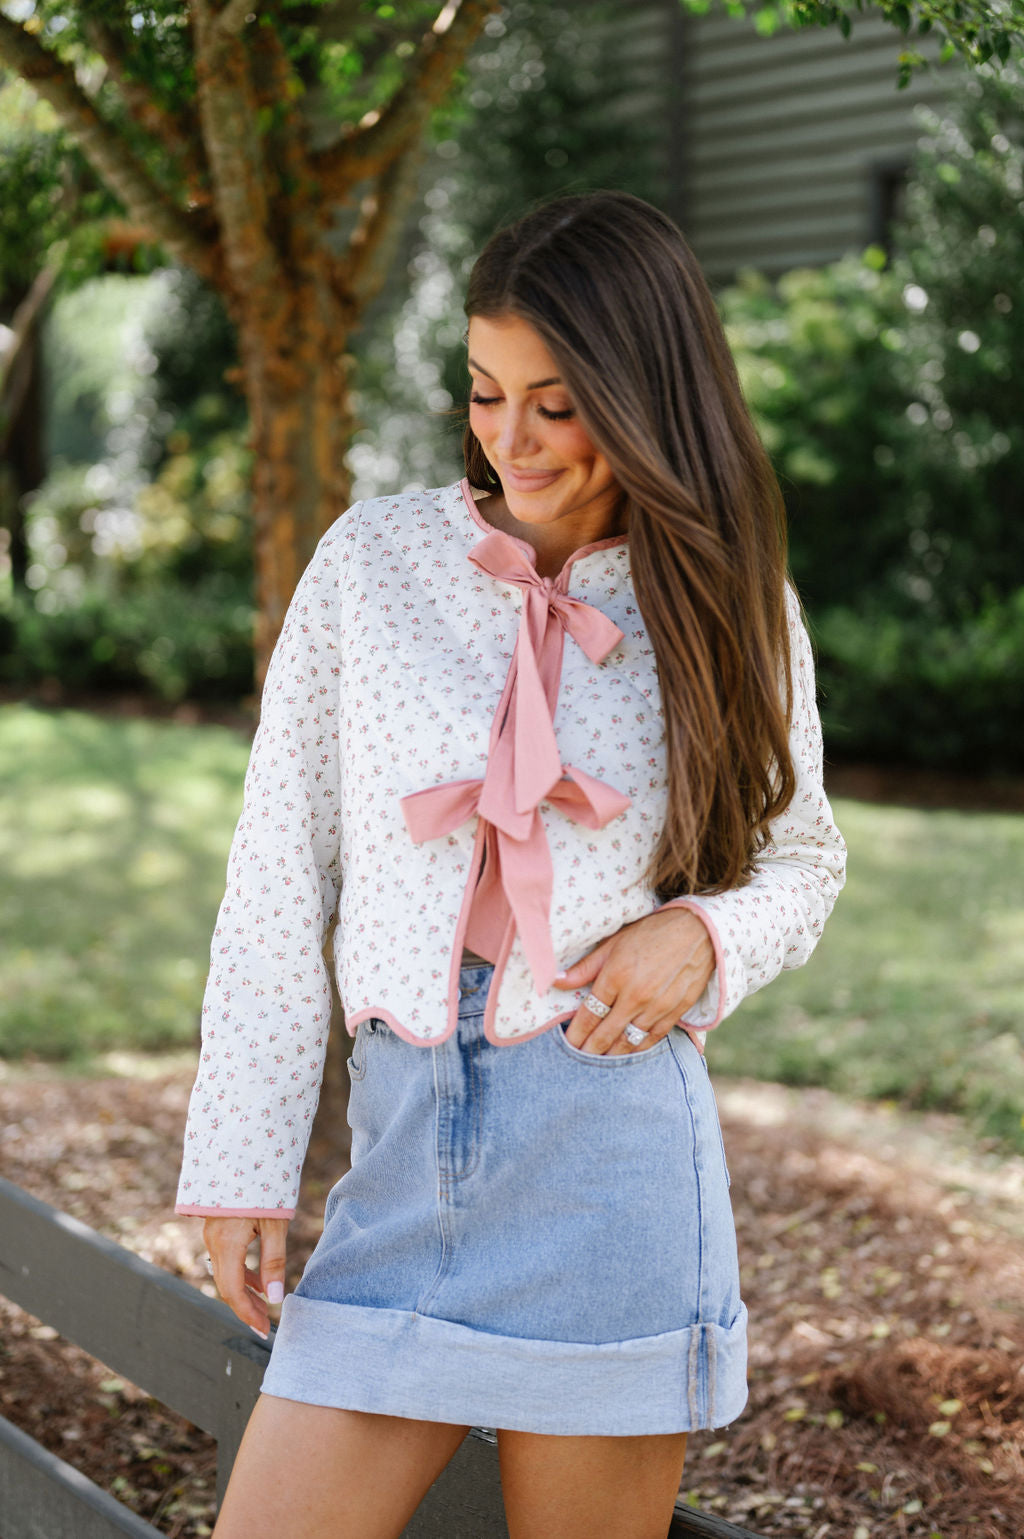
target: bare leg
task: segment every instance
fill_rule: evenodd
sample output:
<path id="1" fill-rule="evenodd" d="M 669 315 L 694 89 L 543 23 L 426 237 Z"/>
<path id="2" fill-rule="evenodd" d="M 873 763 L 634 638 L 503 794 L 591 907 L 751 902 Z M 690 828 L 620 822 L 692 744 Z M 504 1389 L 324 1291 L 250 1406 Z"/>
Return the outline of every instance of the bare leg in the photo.
<path id="1" fill-rule="evenodd" d="M 429 1488 L 456 1452 L 469 1428 L 316 1406 L 264 1394 L 259 1398 L 239 1450 L 215 1532 L 215 1539 L 397 1539 Z"/>
<path id="2" fill-rule="evenodd" d="M 633 1539 L 666 1539 L 685 1461 L 686 1434 L 621 1437 L 562 1437 L 500 1430 L 498 1436 L 501 1476 L 510 1539 Z"/>

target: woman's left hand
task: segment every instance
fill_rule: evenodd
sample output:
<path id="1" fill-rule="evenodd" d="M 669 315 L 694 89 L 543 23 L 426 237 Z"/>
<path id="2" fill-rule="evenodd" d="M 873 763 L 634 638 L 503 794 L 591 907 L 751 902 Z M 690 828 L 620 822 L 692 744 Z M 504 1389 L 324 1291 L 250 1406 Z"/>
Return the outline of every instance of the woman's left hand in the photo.
<path id="1" fill-rule="evenodd" d="M 589 1053 L 613 1055 L 645 1051 L 667 1034 L 701 995 L 715 970 L 714 950 L 707 927 L 691 909 L 667 908 L 631 923 L 603 941 L 555 981 L 555 987 L 572 991 L 582 987 L 611 1009 L 603 1019 L 581 1004 L 565 1032 L 569 1044 Z M 635 1048 L 621 1035 L 629 1022 L 648 1033 L 644 1042 Z"/>

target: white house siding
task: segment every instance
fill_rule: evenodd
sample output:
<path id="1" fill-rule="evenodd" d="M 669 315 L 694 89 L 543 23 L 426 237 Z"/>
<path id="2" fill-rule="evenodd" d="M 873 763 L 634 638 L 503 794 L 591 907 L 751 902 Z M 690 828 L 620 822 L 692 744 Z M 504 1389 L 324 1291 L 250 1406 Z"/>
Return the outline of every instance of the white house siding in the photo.
<path id="1" fill-rule="evenodd" d="M 883 179 L 901 175 L 919 133 L 913 112 L 919 104 L 937 105 L 947 96 L 959 66 L 918 71 L 905 91 L 897 88 L 897 59 L 903 42 L 898 31 L 875 16 L 855 18 L 851 38 L 843 39 L 837 28 L 786 29 L 762 38 L 748 21 L 732 19 L 718 9 L 704 16 L 687 16 L 681 23 L 678 73 L 683 137 L 677 209 L 689 239 L 712 282 L 728 281 L 740 267 L 754 266 L 772 276 L 797 265 L 818 265 L 882 237 Z"/>

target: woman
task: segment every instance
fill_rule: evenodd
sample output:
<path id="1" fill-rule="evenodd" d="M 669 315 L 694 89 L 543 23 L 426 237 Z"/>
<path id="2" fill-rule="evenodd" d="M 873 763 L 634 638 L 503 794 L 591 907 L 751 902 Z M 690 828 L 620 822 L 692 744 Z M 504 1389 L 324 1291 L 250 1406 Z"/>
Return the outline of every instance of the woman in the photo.
<path id="1" fill-rule="evenodd" d="M 842 882 L 844 850 L 821 786 L 820 739 L 808 642 L 786 580 L 779 490 L 747 414 L 712 299 L 680 232 L 654 208 L 620 193 L 557 200 L 495 236 L 473 269 L 467 302 L 471 394 L 463 485 L 375 500 L 350 510 L 325 536 L 294 597 L 269 673 L 215 940 L 178 1211 L 200 1214 L 220 1294 L 261 1335 L 283 1293 L 286 1235 L 317 1095 L 331 1005 L 322 938 L 337 909 L 336 963 L 352 1048 L 352 1168 L 328 1196 L 323 1237 L 283 1312 L 269 1369 L 218 1522 L 217 1539 L 386 1539 L 399 1533 L 472 1424 L 495 1427 L 511 1539 L 654 1539 L 667 1533 L 690 1429 L 728 1423 L 745 1403 L 745 1332 L 725 1162 L 701 1041 L 750 991 L 808 957 Z M 252 1237 L 260 1243 L 259 1272 L 244 1269 Z"/>

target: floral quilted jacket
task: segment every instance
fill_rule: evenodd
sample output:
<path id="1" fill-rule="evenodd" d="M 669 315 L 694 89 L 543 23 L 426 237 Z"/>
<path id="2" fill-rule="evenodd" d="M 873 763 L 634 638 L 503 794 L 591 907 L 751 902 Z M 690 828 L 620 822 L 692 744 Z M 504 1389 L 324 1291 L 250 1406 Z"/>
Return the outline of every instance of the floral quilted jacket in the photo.
<path id="1" fill-rule="evenodd" d="M 211 951 L 200 1066 L 189 1110 L 178 1212 L 291 1215 L 322 1074 L 332 1000 L 322 941 L 336 914 L 335 967 L 348 1030 L 373 1015 L 415 1045 L 436 1043 L 455 1030 L 463 945 L 496 964 L 483 1025 L 492 1043 L 511 1046 L 568 1018 L 583 995 L 552 988 L 554 976 L 610 933 L 660 907 L 643 876 L 664 825 L 667 766 L 656 662 L 631 583 L 628 535 L 606 539 L 578 550 L 554 579 L 537 575 L 532 547 L 488 524 L 468 483 L 358 503 L 326 533 L 296 591 L 271 663 Z M 808 958 L 843 882 L 845 850 L 822 787 L 820 734 L 809 642 L 790 594 L 793 700 L 791 738 L 798 787 L 745 887 L 676 901 L 699 913 L 715 944 L 716 970 L 706 992 L 680 1023 L 693 1030 L 714 1027 L 749 993 Z"/>

